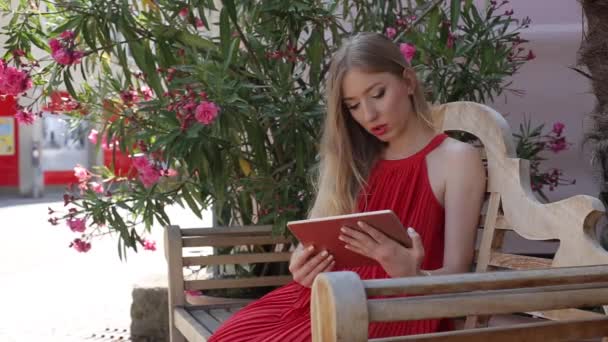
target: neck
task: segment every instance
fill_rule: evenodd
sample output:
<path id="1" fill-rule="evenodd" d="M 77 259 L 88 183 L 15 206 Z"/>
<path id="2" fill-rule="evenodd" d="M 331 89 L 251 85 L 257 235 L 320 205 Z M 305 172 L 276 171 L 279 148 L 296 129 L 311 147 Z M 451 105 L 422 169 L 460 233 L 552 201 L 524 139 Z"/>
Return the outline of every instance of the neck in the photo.
<path id="1" fill-rule="evenodd" d="M 435 130 L 434 130 L 417 117 L 414 117 L 407 125 L 401 134 L 388 142 L 388 145 L 384 151 L 384 159 L 398 159 L 407 157 L 414 154 L 424 147 L 436 134 Z"/>

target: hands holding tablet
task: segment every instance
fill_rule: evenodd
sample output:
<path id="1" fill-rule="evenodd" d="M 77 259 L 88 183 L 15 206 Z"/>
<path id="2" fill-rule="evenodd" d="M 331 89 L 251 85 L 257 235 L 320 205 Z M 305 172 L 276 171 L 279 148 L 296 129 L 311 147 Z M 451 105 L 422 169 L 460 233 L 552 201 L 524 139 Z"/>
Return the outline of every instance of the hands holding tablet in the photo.
<path id="1" fill-rule="evenodd" d="M 294 252 L 290 261 L 289 269 L 293 276 L 294 281 L 295 281 L 306 287 L 311 287 L 315 278 L 319 273 L 331 271 L 335 264 L 334 257 L 325 250 L 321 251 L 315 251 L 315 249 L 312 245 L 305 248 L 301 245 L 299 245 Z"/>
<path id="2" fill-rule="evenodd" d="M 345 243 L 345 248 L 349 250 L 377 261 L 391 277 L 401 277 L 414 276 L 420 274 L 420 268 L 424 255 L 424 248 L 420 237 L 413 228 L 408 228 L 407 231 L 412 241 L 412 246 L 408 248 L 389 237 L 374 227 L 360 220 L 357 229 L 350 227 L 342 227 L 339 239 Z"/>
<path id="3" fill-rule="evenodd" d="M 390 276 L 407 276 L 416 274 L 424 253 L 419 235 L 414 232 L 409 234 L 397 216 L 390 210 L 378 210 L 380 211 L 365 212 L 343 215 L 315 218 L 297 221 L 291 221 L 286 224 L 301 244 L 292 255 L 290 269 L 296 281 L 305 286 L 310 286 L 315 276 L 319 273 L 332 270 L 333 268 L 344 269 L 381 264 Z M 358 222 L 364 222 L 368 225 L 359 227 Z M 414 245 L 412 235 L 418 239 Z M 311 250 L 303 249 L 313 246 Z M 323 255 L 324 250 L 329 253 Z M 341 231 L 346 227 L 346 232 Z"/>

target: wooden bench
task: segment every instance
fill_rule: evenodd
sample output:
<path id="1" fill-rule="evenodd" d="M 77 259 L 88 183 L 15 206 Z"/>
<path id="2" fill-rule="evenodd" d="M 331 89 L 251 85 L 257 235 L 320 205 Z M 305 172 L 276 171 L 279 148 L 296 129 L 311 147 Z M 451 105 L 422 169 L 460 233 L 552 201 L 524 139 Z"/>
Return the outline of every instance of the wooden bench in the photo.
<path id="1" fill-rule="evenodd" d="M 289 261 L 290 253 L 281 251 L 282 246 L 290 242 L 287 238 L 272 235 L 272 226 L 202 228 L 182 229 L 178 226 L 168 226 L 165 232 L 165 255 L 167 260 L 169 280 L 168 288 L 169 302 L 170 336 L 172 342 L 183 341 L 206 341 L 220 324 L 251 301 L 249 300 L 220 298 L 201 304 L 200 297 L 187 295 L 185 291 L 262 287 L 283 285 L 291 281 L 291 276 L 267 276 L 233 279 L 201 279 L 188 269 L 213 265 L 229 265 L 284 262 Z M 215 255 L 200 255 L 201 248 L 210 247 L 239 247 L 244 250 L 237 254 Z M 274 246 L 269 252 L 267 246 Z"/>
<path id="2" fill-rule="evenodd" d="M 367 341 L 367 324 L 371 321 L 387 321 L 467 316 L 465 330 L 447 333 L 384 339 L 378 341 L 438 340 L 483 341 L 490 339 L 528 341 L 551 339 L 585 338 L 593 336 L 608 336 L 608 323 L 605 314 L 576 309 L 580 307 L 608 304 L 606 275 L 608 260 L 608 252 L 601 247 L 596 238 L 595 225 L 604 212 L 604 207 L 598 199 L 588 196 L 576 196 L 550 204 L 542 204 L 536 200 L 530 188 L 529 163 L 516 157 L 510 128 L 501 115 L 487 106 L 468 102 L 458 102 L 439 106 L 434 113 L 434 118 L 444 131 L 463 131 L 474 135 L 481 141 L 487 162 L 487 200 L 481 214 L 479 235 L 480 243 L 476 253 L 476 273 L 472 274 L 361 281 L 356 274 L 339 272 L 319 275 L 313 287 L 312 310 L 313 340 L 318 341 Z M 526 239 L 560 241 L 554 257 L 550 259 L 505 253 L 502 249 L 505 234 L 509 231 Z M 517 324 L 527 321 L 523 316 L 494 315 L 515 312 L 527 313 L 539 318 L 562 321 Z M 413 298 L 379 299 L 367 299 L 371 295 L 399 294 L 430 294 Z M 587 265 L 605 265 L 597 267 L 568 268 Z M 516 272 L 487 272 L 498 270 L 520 270 Z M 493 324 L 491 319 L 497 318 L 500 324 Z M 488 323 L 503 327 L 486 327 Z"/>
<path id="3" fill-rule="evenodd" d="M 526 161 L 516 159 L 510 128 L 501 115 L 486 106 L 465 102 L 459 102 L 440 106 L 434 114 L 444 131 L 466 131 L 481 139 L 487 159 L 488 181 L 488 197 L 481 215 L 479 235 L 481 240 L 476 259 L 476 272 L 483 272 L 500 269 L 524 270 L 538 268 L 608 264 L 608 255 L 593 238 L 592 229 L 604 210 L 600 200 L 587 196 L 578 196 L 551 204 L 542 204 L 535 200 L 529 187 L 529 169 Z M 193 256 L 187 251 L 191 248 L 233 246 L 255 246 L 287 243 L 288 239 L 271 236 L 271 227 L 262 227 L 182 229 L 175 226 L 167 228 L 165 245 L 169 276 L 169 301 L 171 341 L 182 341 L 186 338 L 191 341 L 205 341 L 221 323 L 245 305 L 249 301 L 222 299 L 210 304 L 200 305 L 184 294 L 184 290 L 192 290 L 279 285 L 287 283 L 291 277 L 265 277 L 242 280 L 218 279 L 193 280 L 184 275 L 184 268 L 195 266 L 259 262 L 273 262 L 286 261 L 290 258 L 287 252 L 265 252 L 258 250 L 246 255 L 227 255 Z M 554 259 L 547 259 L 509 254 L 501 249 L 505 233 L 510 231 L 532 240 L 559 239 L 561 243 Z M 335 317 L 336 306 L 346 305 L 351 299 L 322 297 L 316 289 L 312 304 L 315 311 L 312 323 L 314 332 L 322 328 L 335 329 L 337 321 L 319 321 L 320 317 Z M 528 307 L 538 316 L 549 318 L 580 318 L 601 319 L 604 315 L 578 310 L 539 311 L 549 309 Z M 354 281 L 352 285 L 340 283 L 344 293 L 356 292 L 360 297 L 352 303 L 366 301 L 365 293 L 355 288 L 361 285 Z M 429 277 L 422 280 L 406 280 L 431 282 L 428 286 L 445 281 L 443 277 Z M 361 322 L 378 319 L 360 310 L 359 317 Z M 467 322 L 468 327 L 479 326 L 477 316 L 471 316 Z M 383 280 L 372 286 L 391 286 L 393 280 Z M 325 282 L 331 282 L 334 272 L 319 277 Z M 458 314 L 485 315 L 487 311 L 471 311 Z M 335 336 L 322 341 L 351 341 Z M 525 275 L 515 284 L 526 283 Z M 510 325 L 515 321 L 509 316 L 505 318 Z M 367 334 L 355 329 L 362 336 L 367 340 Z M 506 287 L 499 291 L 516 291 Z M 464 276 L 482 276 L 479 274 L 469 274 Z M 493 275 L 482 275 L 492 279 Z M 405 289 L 412 290 L 409 284 Z M 578 306 L 578 302 L 569 304 Z M 487 321 L 482 318 L 482 325 Z"/>

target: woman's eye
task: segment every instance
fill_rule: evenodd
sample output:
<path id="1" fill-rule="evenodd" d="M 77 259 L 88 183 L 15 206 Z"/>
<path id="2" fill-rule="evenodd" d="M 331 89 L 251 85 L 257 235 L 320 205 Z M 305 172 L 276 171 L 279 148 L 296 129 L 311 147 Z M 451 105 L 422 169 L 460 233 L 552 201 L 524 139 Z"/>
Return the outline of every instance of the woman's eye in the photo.
<path id="1" fill-rule="evenodd" d="M 385 89 L 384 88 L 380 89 L 377 93 L 378 94 L 373 95 L 373 99 L 374 98 L 378 99 L 383 97 L 385 93 Z"/>
<path id="2" fill-rule="evenodd" d="M 360 104 L 355 104 L 353 105 L 347 105 L 347 108 L 352 111 L 357 109 L 359 105 Z"/>

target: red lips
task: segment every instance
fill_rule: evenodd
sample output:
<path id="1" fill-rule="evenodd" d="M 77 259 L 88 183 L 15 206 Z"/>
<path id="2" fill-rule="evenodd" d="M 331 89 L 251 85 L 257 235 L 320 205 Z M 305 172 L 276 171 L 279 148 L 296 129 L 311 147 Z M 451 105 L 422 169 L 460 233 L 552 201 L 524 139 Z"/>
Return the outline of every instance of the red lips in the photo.
<path id="1" fill-rule="evenodd" d="M 388 129 L 388 125 L 386 124 L 377 126 L 371 128 L 371 132 L 376 136 L 380 136 L 384 135 L 387 131 Z"/>

